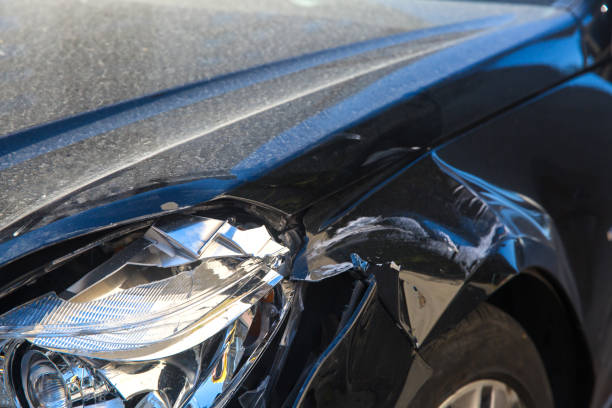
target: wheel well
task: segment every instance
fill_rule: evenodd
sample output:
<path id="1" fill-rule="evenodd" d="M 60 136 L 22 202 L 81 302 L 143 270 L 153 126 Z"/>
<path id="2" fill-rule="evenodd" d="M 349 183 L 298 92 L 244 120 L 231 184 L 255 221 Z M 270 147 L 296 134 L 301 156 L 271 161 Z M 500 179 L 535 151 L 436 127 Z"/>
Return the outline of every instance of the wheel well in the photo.
<path id="1" fill-rule="evenodd" d="M 505 311 L 521 324 L 534 342 L 545 365 L 554 395 L 556 407 L 588 406 L 592 393 L 594 377 L 590 352 L 573 309 L 560 288 L 555 287 L 552 279 L 548 279 L 544 271 L 530 270 L 522 273 L 511 280 L 490 296 L 488 302 Z"/>

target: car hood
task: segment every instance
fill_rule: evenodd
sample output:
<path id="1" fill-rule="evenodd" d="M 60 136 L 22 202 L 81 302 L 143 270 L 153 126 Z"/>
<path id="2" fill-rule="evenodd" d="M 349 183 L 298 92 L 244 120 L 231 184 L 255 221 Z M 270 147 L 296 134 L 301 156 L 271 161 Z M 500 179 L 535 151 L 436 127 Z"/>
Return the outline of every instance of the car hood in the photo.
<path id="1" fill-rule="evenodd" d="M 0 4 L 0 70 L 3 89 L 0 104 L 0 241 L 5 245 L 0 263 L 61 238 L 126 220 L 187 206 L 222 195 L 296 157 L 359 121 L 435 84 L 536 39 L 572 32 L 575 21 L 565 10 L 542 6 L 429 1 L 282 0 L 215 2 L 188 0 L 95 0 L 32 0 Z M 544 78 L 529 76 L 542 88 L 581 68 L 583 56 L 562 47 L 564 58 Z M 534 91 L 534 83 L 527 81 L 507 95 L 498 93 L 480 112 L 485 115 Z M 454 132 L 461 124 L 452 118 L 459 113 L 445 113 L 444 125 L 430 140 Z M 29 234 L 58 220 L 65 222 L 61 234 L 51 229 Z M 301 208 L 316 197 L 279 208 L 289 213 Z M 138 206 L 124 206 L 135 196 L 144 197 Z M 106 216 L 87 211 L 107 205 Z M 435 98 L 430 104 L 438 109 L 445 104 Z M 167 188 L 187 185 L 180 194 Z M 107 207 L 121 201 L 122 209 Z M 534 57 L 546 60 L 549 56 L 539 54 Z M 80 222 L 70 217 L 81 214 Z"/>
<path id="2" fill-rule="evenodd" d="M 395 8 L 346 0 L 318 3 L 311 0 L 281 1 L 277 0 L 228 2 L 189 0 L 86 1 L 74 0 L 31 0 L 20 2 L 2 2 L 0 28 L 2 32 L 0 67 L 2 74 L 2 102 L 0 106 L 0 134 L 5 135 L 22 129 L 149 94 L 330 48 L 392 34 L 426 27 L 432 24 L 414 15 L 396 12 Z"/>

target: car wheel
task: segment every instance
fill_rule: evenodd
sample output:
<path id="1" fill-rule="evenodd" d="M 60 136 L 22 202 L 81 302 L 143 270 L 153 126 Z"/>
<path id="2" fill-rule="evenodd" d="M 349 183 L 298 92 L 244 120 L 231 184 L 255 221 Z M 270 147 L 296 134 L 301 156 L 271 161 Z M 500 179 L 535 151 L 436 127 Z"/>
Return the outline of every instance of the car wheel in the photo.
<path id="1" fill-rule="evenodd" d="M 545 368 L 535 346 L 523 328 L 510 316 L 494 306 L 483 303 L 451 330 L 423 347 L 420 352 L 422 357 L 433 370 L 432 375 L 419 390 L 411 402 L 410 407 L 469 408 L 487 407 L 496 408 L 510 407 L 545 408 L 554 407 L 553 398 Z"/>

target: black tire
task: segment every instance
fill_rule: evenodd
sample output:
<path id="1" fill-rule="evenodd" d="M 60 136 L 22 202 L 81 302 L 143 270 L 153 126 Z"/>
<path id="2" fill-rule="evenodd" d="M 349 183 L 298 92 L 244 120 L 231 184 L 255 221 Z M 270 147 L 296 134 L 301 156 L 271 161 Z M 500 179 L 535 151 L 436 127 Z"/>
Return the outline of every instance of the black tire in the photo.
<path id="1" fill-rule="evenodd" d="M 454 328 L 425 346 L 421 350 L 421 356 L 433 370 L 432 375 L 419 390 L 411 402 L 409 407 L 436 408 L 463 386 L 474 381 L 484 379 L 498 380 L 512 387 L 526 406 L 530 408 L 549 408 L 554 406 L 553 398 L 546 371 L 536 348 L 523 328 L 511 317 L 502 311 L 491 305 L 483 303 Z"/>

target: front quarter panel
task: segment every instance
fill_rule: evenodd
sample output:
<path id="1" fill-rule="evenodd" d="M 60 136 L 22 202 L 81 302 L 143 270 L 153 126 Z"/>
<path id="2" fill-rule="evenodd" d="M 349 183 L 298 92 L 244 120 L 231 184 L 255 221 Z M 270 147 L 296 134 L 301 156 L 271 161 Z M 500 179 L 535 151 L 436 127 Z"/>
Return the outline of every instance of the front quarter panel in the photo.
<path id="1" fill-rule="evenodd" d="M 356 254 L 369 264 L 367 271 L 375 274 L 380 282 L 383 302 L 391 314 L 402 324 L 418 346 L 426 342 L 430 333 L 449 304 L 467 282 L 478 276 L 470 297 L 473 306 L 484 299 L 513 275 L 530 266 L 533 260 L 529 254 L 537 251 L 539 258 L 552 262 L 556 271 L 564 261 L 553 254 L 560 247 L 549 218 L 542 208 L 514 193 L 500 189 L 460 171 L 442 160 L 435 151 L 396 174 L 356 206 L 348 210 L 324 228 L 316 224 L 307 225 L 308 237 L 307 245 L 296 261 L 294 273 L 296 278 L 311 280 L 323 279 L 342 270 L 342 265 L 351 261 L 351 255 Z M 568 288 L 576 287 L 569 276 Z M 337 201 L 339 197 L 332 197 L 328 205 Z M 465 313 L 472 308 L 463 306 Z M 486 268 L 486 276 L 481 276 Z"/>

